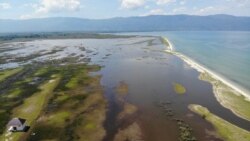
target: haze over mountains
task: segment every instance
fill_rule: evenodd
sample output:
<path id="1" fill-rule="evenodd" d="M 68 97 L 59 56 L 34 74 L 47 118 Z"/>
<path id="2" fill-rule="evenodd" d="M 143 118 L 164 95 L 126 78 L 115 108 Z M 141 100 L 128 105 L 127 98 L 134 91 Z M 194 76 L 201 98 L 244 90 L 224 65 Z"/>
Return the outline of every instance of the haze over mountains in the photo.
<path id="1" fill-rule="evenodd" d="M 250 17 L 239 17 L 228 15 L 215 15 L 203 16 L 181 15 L 152 15 L 154 16 L 136 17 L 121 18 L 101 19 L 96 20 L 90 19 L 86 19 L 67 17 L 44 18 L 38 19 L 16 20 L 8 20 L 4 19 L 0 20 L 0 33 L 15 32 L 69 32 L 73 31 L 88 32 L 127 32 L 134 31 L 132 32 L 147 31 L 156 31 L 179 30 L 217 30 L 240 31 L 250 31 Z"/>

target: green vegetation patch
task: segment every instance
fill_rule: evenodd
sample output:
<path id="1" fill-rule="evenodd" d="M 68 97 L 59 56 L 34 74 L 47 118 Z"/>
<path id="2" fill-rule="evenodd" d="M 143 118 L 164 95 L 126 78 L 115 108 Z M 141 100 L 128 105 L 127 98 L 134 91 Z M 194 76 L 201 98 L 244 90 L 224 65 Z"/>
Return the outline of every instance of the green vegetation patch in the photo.
<path id="1" fill-rule="evenodd" d="M 7 82 L 7 80 L 6 80 L 1 83 L 3 89 L 0 90 L 1 93 L 0 98 L 0 110 L 4 110 L 6 112 L 2 113 L 1 112 L 0 128 L 0 134 L 4 132 L 6 124 L 11 118 L 12 110 L 22 104 L 23 104 L 25 98 L 32 96 L 35 93 L 40 91 L 41 90 L 37 87 L 44 81 L 40 81 L 39 83 L 34 84 L 30 84 L 31 80 L 32 82 L 31 76 L 32 78 L 33 71 L 28 68 L 28 67 L 24 69 L 19 68 L 18 70 L 15 70 L 15 73 L 22 71 L 21 75 L 15 76 L 13 79 L 13 80 Z"/>
<path id="2" fill-rule="evenodd" d="M 250 132 L 236 126 L 215 115 L 208 110 L 208 109 L 204 107 L 199 105 L 196 105 L 192 104 L 194 105 L 189 105 L 189 109 L 198 114 L 204 118 L 211 123 L 212 123 L 215 128 L 217 132 L 221 137 L 222 138 L 227 141 L 249 141 L 250 139 Z"/>
<path id="3" fill-rule="evenodd" d="M 38 117 L 46 103 L 47 103 L 48 99 L 57 85 L 60 80 L 60 79 L 59 75 L 56 79 L 51 79 L 53 80 L 48 81 L 44 84 L 39 87 L 40 90 L 41 91 L 34 94 L 30 97 L 24 100 L 23 104 L 18 107 L 14 109 L 12 117 L 21 117 L 27 119 L 27 120 L 29 124 L 31 123 Z"/>
<path id="4" fill-rule="evenodd" d="M 13 89 L 10 93 L 11 94 L 5 95 L 9 98 L 12 98 L 19 97 L 19 96 L 22 92 L 23 91 L 19 88 L 15 88 L 17 89 Z"/>
<path id="5" fill-rule="evenodd" d="M 38 76 L 50 74 L 49 72 L 55 72 L 59 74 L 61 78 L 53 93 L 52 97 L 50 97 L 48 105 L 44 109 L 45 112 L 41 115 L 34 127 L 32 131 L 36 133 L 36 136 L 31 136 L 27 139 L 31 141 L 36 140 L 58 140 L 62 141 L 71 140 L 80 140 L 93 141 L 102 140 L 105 134 L 105 131 L 103 127 L 103 123 L 105 119 L 106 109 L 106 102 L 103 96 L 102 90 L 102 86 L 100 84 L 100 76 L 90 76 L 88 72 L 98 71 L 101 67 L 94 65 L 79 64 L 77 65 L 69 65 L 57 67 L 49 67 L 41 72 Z M 52 132 L 51 129 L 57 130 Z"/>
<path id="6" fill-rule="evenodd" d="M 2 71 L 0 71 L 0 82 L 4 81 L 4 80 L 13 75 L 17 74 L 17 73 L 22 71 L 23 68 L 18 68 L 14 69 L 10 69 Z"/>
<path id="7" fill-rule="evenodd" d="M 26 66 L 18 77 L 18 78 L 11 82 L 11 86 L 6 85 L 6 89 L 3 94 L 0 95 L 0 132 L 4 133 L 7 122 L 13 117 L 19 117 L 27 119 L 28 123 L 31 127 L 28 133 L 16 133 L 12 135 L 13 141 L 16 141 L 21 139 L 25 140 L 61 140 L 61 141 L 81 138 L 89 141 L 101 140 L 105 136 L 105 131 L 103 127 L 103 123 L 105 119 L 106 109 L 107 106 L 100 83 L 100 76 L 92 76 L 88 73 L 100 70 L 101 67 L 96 65 L 78 64 L 72 64 L 60 66 L 49 64 Z M 0 136 L 0 140 L 4 139 L 5 133 Z M 35 133 L 35 135 L 30 135 L 31 133 Z M 78 126 L 80 124 L 83 126 Z"/>
<path id="8" fill-rule="evenodd" d="M 167 46 L 168 48 L 170 46 L 168 41 L 162 37 L 161 38 L 161 42 Z"/>
<path id="9" fill-rule="evenodd" d="M 13 117 L 19 117 L 23 118 L 27 120 L 27 125 L 33 126 L 35 121 L 41 113 L 48 100 L 54 89 L 60 80 L 60 77 L 58 77 L 52 81 L 47 82 L 39 87 L 41 90 L 41 91 L 36 93 L 30 97 L 24 100 L 23 104 L 18 107 L 14 109 L 12 116 Z M 22 135 L 23 134 L 12 134 L 12 136 L 14 139 L 15 140 L 19 140 Z"/>
<path id="10" fill-rule="evenodd" d="M 83 106 L 85 113 L 85 114 L 80 115 L 77 117 L 75 119 L 72 123 L 68 125 L 67 129 L 69 129 L 66 131 L 70 133 L 64 138 L 68 138 L 68 140 L 73 140 L 92 141 L 97 141 L 102 140 L 105 135 L 105 130 L 103 126 L 103 123 L 105 119 L 106 109 L 105 107 L 106 103 L 103 99 L 103 96 L 99 94 L 93 94 L 85 100 L 85 104 Z"/>
<path id="11" fill-rule="evenodd" d="M 178 94 L 185 94 L 186 92 L 186 88 L 182 85 L 178 83 L 173 83 L 173 87 L 175 92 Z"/>
<path id="12" fill-rule="evenodd" d="M 245 119 L 250 121 L 250 109 L 245 107 L 250 107 L 250 101 L 246 100 L 246 98 L 242 95 L 237 92 L 231 88 L 227 86 L 218 80 L 216 80 L 213 78 L 207 73 L 203 73 L 200 75 L 200 79 L 212 83 L 214 92 L 217 99 L 220 103 L 222 105 L 227 108 L 231 110 L 237 115 Z"/>

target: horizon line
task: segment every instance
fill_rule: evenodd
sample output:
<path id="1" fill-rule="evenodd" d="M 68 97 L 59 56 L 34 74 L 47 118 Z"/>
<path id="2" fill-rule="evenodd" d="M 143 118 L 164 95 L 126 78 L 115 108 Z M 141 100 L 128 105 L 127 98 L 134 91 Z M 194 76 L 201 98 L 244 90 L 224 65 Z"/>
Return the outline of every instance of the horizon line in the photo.
<path id="1" fill-rule="evenodd" d="M 32 18 L 22 19 L 5 19 L 0 18 L 0 20 L 11 20 L 22 21 L 26 20 L 39 19 L 61 18 L 73 18 L 78 19 L 95 20 L 106 20 L 120 18 L 138 18 L 142 17 L 159 16 L 195 16 L 199 17 L 216 16 L 220 16 L 218 15 L 237 17 L 250 17 L 250 16 L 240 16 L 228 14 L 213 14 L 205 15 L 185 14 L 162 14 L 156 15 L 152 14 L 154 15 L 147 15 L 131 16 L 123 16 L 125 17 L 120 16 L 107 18 L 96 18 L 98 19 L 92 18 L 76 17 L 64 16 L 66 17 L 62 16 L 57 16 L 41 17 Z"/>

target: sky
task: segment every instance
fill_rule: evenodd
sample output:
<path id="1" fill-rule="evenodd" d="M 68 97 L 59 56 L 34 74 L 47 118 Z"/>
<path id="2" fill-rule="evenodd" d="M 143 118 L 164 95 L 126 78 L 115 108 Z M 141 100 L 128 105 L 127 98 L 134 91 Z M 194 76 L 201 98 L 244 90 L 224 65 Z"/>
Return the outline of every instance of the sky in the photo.
<path id="1" fill-rule="evenodd" d="M 250 16 L 250 0 L 0 0 L 0 19 L 28 19 L 33 18 L 56 17 L 76 17 L 94 19 L 103 19 L 117 17 L 144 16 L 151 15 L 173 15 L 178 14 L 201 15 L 226 14 L 238 16 Z"/>

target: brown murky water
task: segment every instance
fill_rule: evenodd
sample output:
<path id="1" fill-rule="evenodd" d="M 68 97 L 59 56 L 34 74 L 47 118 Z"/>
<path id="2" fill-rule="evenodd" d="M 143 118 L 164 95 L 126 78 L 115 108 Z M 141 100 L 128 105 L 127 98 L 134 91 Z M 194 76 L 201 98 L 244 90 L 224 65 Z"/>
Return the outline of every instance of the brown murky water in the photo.
<path id="1" fill-rule="evenodd" d="M 129 93 L 126 100 L 134 104 L 139 107 L 138 117 L 135 119 L 139 124 L 142 129 L 143 135 L 145 141 L 163 141 L 161 140 L 171 141 L 178 140 L 178 128 L 175 121 L 171 118 L 164 116 L 163 111 L 157 104 L 161 102 L 168 101 L 171 103 L 171 107 L 174 113 L 174 118 L 178 118 L 182 119 L 192 127 L 194 131 L 194 134 L 198 140 L 221 140 L 216 138 L 208 133 L 214 130 L 212 126 L 200 117 L 188 110 L 188 104 L 199 104 L 205 106 L 212 112 L 226 120 L 243 128 L 250 130 L 249 122 L 239 118 L 230 111 L 224 108 L 218 103 L 213 94 L 212 87 L 209 83 L 199 80 L 198 77 L 199 73 L 185 64 L 177 57 L 162 52 L 160 51 L 165 49 L 158 39 L 154 40 L 153 45 L 149 46 L 147 42 L 143 42 L 144 38 L 139 38 L 141 41 L 134 41 L 136 44 L 125 43 L 129 41 L 122 41 L 122 45 L 117 46 L 120 50 L 111 52 L 112 55 L 103 63 L 104 67 L 100 73 L 103 77 L 101 82 L 106 89 L 106 95 L 110 103 L 110 107 L 105 124 L 108 133 L 106 141 L 111 140 L 114 135 L 117 131 L 119 127 L 115 123 L 115 113 L 119 112 L 119 107 L 114 97 L 115 94 L 112 88 L 116 87 L 121 80 L 127 83 L 129 87 Z M 183 95 L 179 95 L 174 92 L 173 87 L 174 82 L 180 83 L 187 88 L 187 92 Z"/>

